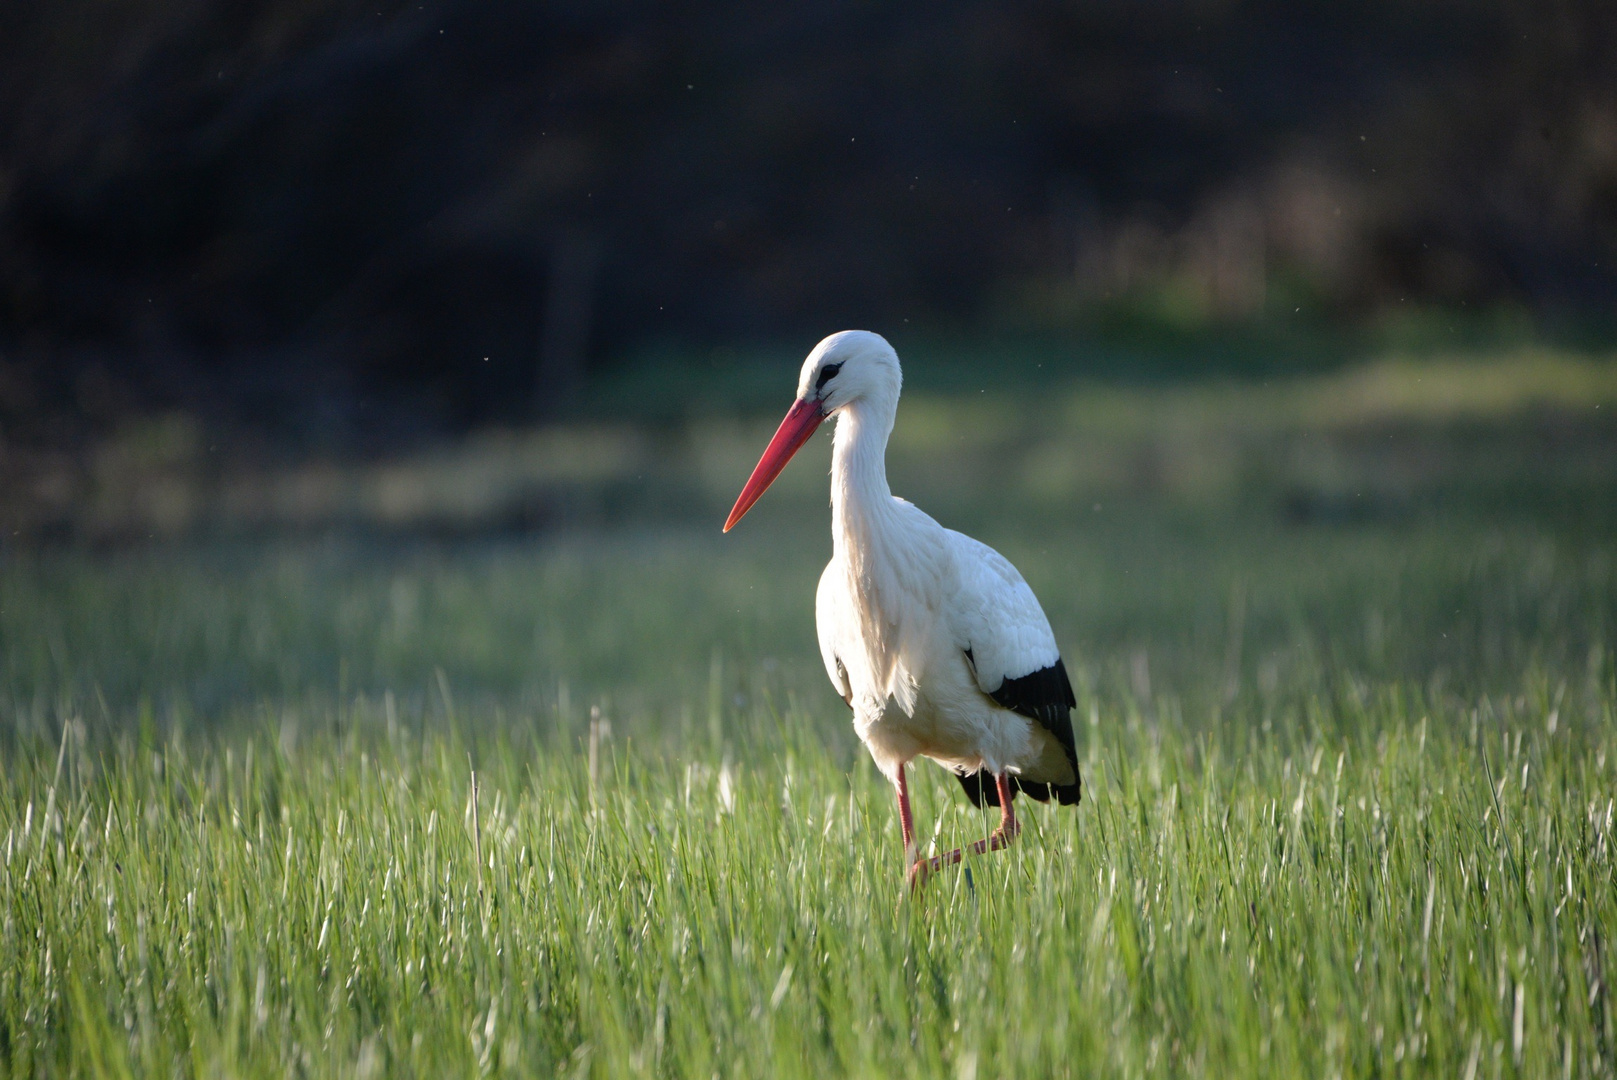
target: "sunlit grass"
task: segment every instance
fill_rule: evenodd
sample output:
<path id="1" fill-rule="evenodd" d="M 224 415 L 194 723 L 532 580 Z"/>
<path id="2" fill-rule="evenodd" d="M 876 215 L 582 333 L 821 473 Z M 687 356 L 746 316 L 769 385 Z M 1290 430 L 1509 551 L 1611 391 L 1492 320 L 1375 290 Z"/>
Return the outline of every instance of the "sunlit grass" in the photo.
<path id="1" fill-rule="evenodd" d="M 1369 354 L 1363 362 L 1323 372 L 1302 358 L 1263 377 L 1214 377 L 1158 383 L 1095 378 L 1092 363 L 1053 344 L 1011 353 L 919 342 L 905 356 L 907 383 L 888 457 L 896 490 L 936 508 L 979 507 L 984 494 L 1047 514 L 1142 493 L 1197 505 L 1301 493 L 1417 504 L 1455 483 L 1486 487 L 1508 499 L 1579 480 L 1604 494 L 1617 483 L 1612 447 L 1617 441 L 1617 361 L 1611 354 L 1522 346 L 1463 353 Z M 180 413 L 136 422 L 77 458 L 16 456 L 14 482 L 0 493 L 0 539 L 62 537 L 108 542 L 340 528 L 462 536 L 510 530 L 721 520 L 789 400 L 800 356 L 779 350 L 729 371 L 652 365 L 602 381 L 623 397 L 613 420 L 586 418 L 538 430 L 492 430 L 374 460 L 308 459 L 271 466 L 254 453 L 214 452 L 203 426 Z M 824 505 L 829 438 L 813 440 L 771 490 L 771 500 L 801 509 Z M 623 410 L 642 400 L 670 407 L 640 427 L 622 421 Z M 1503 444 L 1512 454 L 1501 462 L 1490 455 Z"/>
<path id="2" fill-rule="evenodd" d="M 705 518 L 477 542 L 286 541 L 6 556 L 0 585 L 0 1076 L 183 1076 L 1307 1076 L 1617 1076 L 1617 1013 L 1609 988 L 1617 913 L 1613 820 L 1617 783 L 1617 570 L 1604 391 L 1553 367 L 1572 426 L 1497 416 L 1483 386 L 1466 415 L 1358 417 L 1321 450 L 1304 400 L 1270 401 L 1290 423 L 1215 421 L 1220 391 L 1181 412 L 1211 425 L 1175 444 L 1171 393 L 1143 436 L 1093 433 L 1062 399 L 1027 404 L 1028 430 L 982 420 L 1004 403 L 966 406 L 951 445 L 918 401 L 916 443 L 894 446 L 895 487 L 1010 555 L 1042 598 L 1073 674 L 1086 797 L 1076 810 L 1027 806 L 1021 841 L 907 895 L 892 792 L 871 767 L 821 669 L 813 638 L 813 586 L 828 551 L 823 475 L 811 460 L 728 538 Z M 924 845 L 946 851 L 992 828 L 941 769 L 917 762 L 911 773 Z M 724 489 L 750 435 L 718 430 L 686 492 Z M 1353 411 L 1350 379 L 1310 401 Z M 1302 512 L 1280 496 L 1306 478 Z"/>
<path id="3" fill-rule="evenodd" d="M 440 724 L 416 735 L 373 700 L 354 704 L 316 733 L 257 728 L 220 741 L 131 735 L 88 739 L 73 725 L 61 747 L 21 739 L 0 776 L 5 865 L 0 938 L 0 1049 L 10 1073 L 418 1075 L 477 1072 L 720 1075 L 1063 1075 L 1607 1075 L 1612 1065 L 1605 954 L 1617 919 L 1613 856 L 1614 726 L 1609 692 L 1598 715 L 1545 716 L 1536 702 L 1457 710 L 1399 686 L 1362 703 L 1355 737 L 1303 737 L 1286 753 L 1254 733 L 1230 749 L 1149 720 L 1114 718 L 1087 733 L 1087 798 L 1078 813 L 1034 809 L 1022 843 L 906 897 L 890 791 L 868 766 L 851 768 L 810 735 L 817 722 L 790 709 L 755 716 L 738 760 L 707 746 L 673 758 L 608 739 L 592 778 L 587 750 L 539 735 L 531 722 L 465 740 Z M 919 772 L 921 822 L 939 846 L 974 838 L 987 826 L 936 769 Z"/>
<path id="4" fill-rule="evenodd" d="M 1076 812 L 1030 807 L 1024 842 L 906 897 L 893 803 L 815 667 L 808 606 L 815 551 L 770 534 L 730 555 L 679 535 L 454 552 L 285 549 L 41 561 L 4 574 L 8 717 L 0 776 L 0 1057 L 11 1075 L 442 1075 L 446 1073 L 1042 1075 L 1610 1075 L 1614 1059 L 1606 955 L 1617 921 L 1612 822 L 1617 721 L 1609 639 L 1615 590 L 1605 544 L 1518 529 L 1260 530 L 1137 516 L 1126 528 L 1016 552 L 1050 606 L 1074 669 L 1087 796 Z M 914 767 L 922 837 L 942 851 L 991 828 L 939 769 Z"/>

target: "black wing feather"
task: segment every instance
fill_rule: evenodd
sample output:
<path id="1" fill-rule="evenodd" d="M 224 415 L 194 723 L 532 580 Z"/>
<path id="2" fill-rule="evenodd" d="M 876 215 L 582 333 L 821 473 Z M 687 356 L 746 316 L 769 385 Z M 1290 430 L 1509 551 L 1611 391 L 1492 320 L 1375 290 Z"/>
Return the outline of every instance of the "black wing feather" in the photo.
<path id="1" fill-rule="evenodd" d="M 1013 790 L 1019 790 L 1041 802 L 1054 796 L 1060 805 L 1076 805 L 1080 802 L 1082 785 L 1070 712 L 1077 703 L 1063 661 L 1058 658 L 1054 665 L 1016 679 L 1005 679 L 1000 687 L 989 695 L 1000 706 L 1033 720 L 1054 735 L 1063 748 L 1073 769 L 1074 782 L 1065 786 L 1012 778 Z M 999 806 L 998 788 L 986 772 L 958 775 L 967 795 L 976 806 Z M 968 648 L 966 654 L 975 669 L 974 658 Z"/>

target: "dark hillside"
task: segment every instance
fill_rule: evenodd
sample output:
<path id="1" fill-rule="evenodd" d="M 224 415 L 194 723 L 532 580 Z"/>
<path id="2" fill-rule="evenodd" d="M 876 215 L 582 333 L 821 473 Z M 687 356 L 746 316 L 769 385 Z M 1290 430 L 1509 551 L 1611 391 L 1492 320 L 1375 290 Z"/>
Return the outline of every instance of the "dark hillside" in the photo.
<path id="1" fill-rule="evenodd" d="M 0 24 L 0 400 L 8 439 L 60 439 L 131 409 L 173 407 L 339 443 L 554 415 L 588 372 L 649 346 L 811 337 L 843 325 L 958 332 L 1009 326 L 1072 334 L 1143 320 L 1193 329 L 1301 316 L 1346 327 L 1415 305 L 1513 311 L 1539 323 L 1601 315 L 1617 300 L 1617 15 L 1608 3 L 1373 3 L 933 4 L 920 11 L 869 4 L 423 3 L 269 0 L 252 3 L 61 0 L 7 5 Z"/>

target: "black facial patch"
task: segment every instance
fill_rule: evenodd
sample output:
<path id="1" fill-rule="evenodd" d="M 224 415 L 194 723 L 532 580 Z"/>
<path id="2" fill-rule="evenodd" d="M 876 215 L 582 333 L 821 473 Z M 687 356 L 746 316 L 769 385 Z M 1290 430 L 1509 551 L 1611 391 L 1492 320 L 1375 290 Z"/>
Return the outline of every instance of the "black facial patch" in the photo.
<path id="1" fill-rule="evenodd" d="M 841 362 L 827 365 L 821 368 L 815 387 L 816 391 L 822 390 L 830 379 L 834 378 L 839 372 L 842 366 Z"/>

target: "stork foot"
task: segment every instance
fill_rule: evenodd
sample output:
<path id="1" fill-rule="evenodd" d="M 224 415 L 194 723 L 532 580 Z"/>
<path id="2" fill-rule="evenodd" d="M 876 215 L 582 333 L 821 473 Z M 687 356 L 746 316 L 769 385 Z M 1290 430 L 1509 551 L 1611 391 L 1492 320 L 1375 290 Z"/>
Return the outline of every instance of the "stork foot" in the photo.
<path id="1" fill-rule="evenodd" d="M 944 854 L 930 858 L 917 857 L 914 832 L 903 769 L 898 773 L 898 794 L 907 856 L 911 861 L 907 876 L 909 888 L 912 895 L 920 891 L 930 876 L 947 866 L 959 865 L 967 855 L 977 856 L 1009 847 L 1021 832 L 1021 826 L 1012 809 L 1013 792 L 1007 777 L 1003 775 L 996 777 L 1001 802 L 1002 818 L 1000 825 L 989 836 L 962 849 L 958 848 Z"/>
<path id="2" fill-rule="evenodd" d="M 956 865 L 962 862 L 965 852 L 958 848 L 941 855 L 929 858 L 923 857 L 915 859 L 912 863 L 908 872 L 908 880 L 911 893 L 918 892 L 926 883 L 930 876 L 946 867 Z"/>
<path id="3" fill-rule="evenodd" d="M 922 890 L 933 871 L 932 860 L 924 858 L 914 860 L 907 873 L 907 877 L 910 893 L 914 895 Z"/>
<path id="4" fill-rule="evenodd" d="M 1019 835 L 1021 831 L 1021 823 L 1011 816 L 1001 823 L 989 837 L 979 843 L 986 851 L 998 851 L 1010 846 Z"/>

